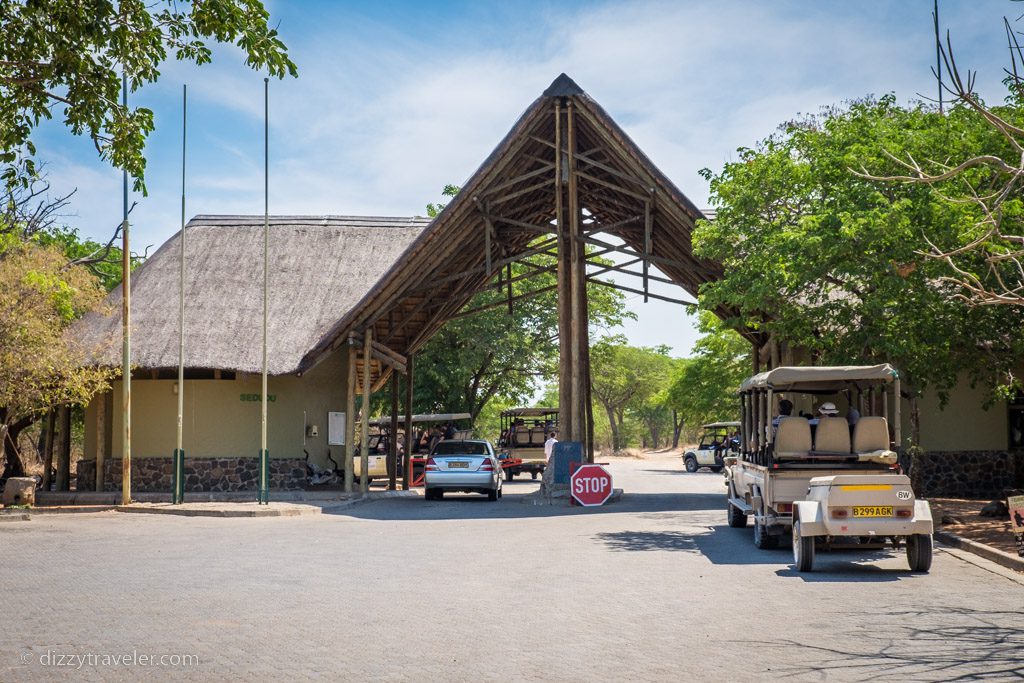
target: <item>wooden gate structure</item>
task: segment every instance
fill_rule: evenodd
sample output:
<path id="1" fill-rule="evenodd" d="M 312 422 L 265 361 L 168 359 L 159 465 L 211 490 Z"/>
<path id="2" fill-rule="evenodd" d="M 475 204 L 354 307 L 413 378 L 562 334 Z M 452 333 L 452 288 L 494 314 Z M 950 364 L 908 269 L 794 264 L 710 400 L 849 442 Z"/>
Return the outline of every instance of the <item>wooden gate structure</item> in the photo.
<path id="1" fill-rule="evenodd" d="M 464 308 L 476 293 L 490 289 L 509 293 L 501 305 L 513 309 L 517 301 L 553 289 L 548 287 L 513 296 L 511 284 L 543 272 L 557 271 L 560 359 L 559 382 L 561 439 L 585 443 L 589 459 L 593 460 L 593 418 L 591 413 L 587 283 L 596 283 L 639 295 L 691 306 L 700 286 L 719 277 L 719 264 L 694 257 L 690 241 L 695 222 L 703 216 L 693 203 L 647 158 L 610 116 L 569 77 L 562 73 L 528 109 L 447 206 L 420 235 L 360 303 L 350 310 L 305 360 L 307 367 L 347 343 L 350 351 L 349 397 L 383 386 L 391 371 L 411 375 L 411 357 L 448 319 L 478 312 Z M 679 285 L 691 298 L 669 297 L 649 291 L 651 281 Z M 607 273 L 637 276 L 635 287 L 601 279 Z M 541 265 L 531 259 L 544 253 L 557 258 L 557 266 Z M 524 264 L 530 272 L 512 277 L 511 263 Z M 618 264 L 598 263 L 596 257 L 618 254 Z"/>

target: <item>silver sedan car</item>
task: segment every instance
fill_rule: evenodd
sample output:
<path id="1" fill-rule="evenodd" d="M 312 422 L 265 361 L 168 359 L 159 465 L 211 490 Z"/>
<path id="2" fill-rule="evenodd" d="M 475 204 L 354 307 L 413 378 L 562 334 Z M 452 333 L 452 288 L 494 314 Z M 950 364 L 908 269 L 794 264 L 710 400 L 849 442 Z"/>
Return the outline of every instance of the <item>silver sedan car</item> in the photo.
<path id="1" fill-rule="evenodd" d="M 489 501 L 496 501 L 502 496 L 502 470 L 492 445 L 486 440 L 447 440 L 437 443 L 425 465 L 425 499 L 430 500 L 442 499 L 445 491 L 456 492 L 473 492 L 487 494 Z"/>

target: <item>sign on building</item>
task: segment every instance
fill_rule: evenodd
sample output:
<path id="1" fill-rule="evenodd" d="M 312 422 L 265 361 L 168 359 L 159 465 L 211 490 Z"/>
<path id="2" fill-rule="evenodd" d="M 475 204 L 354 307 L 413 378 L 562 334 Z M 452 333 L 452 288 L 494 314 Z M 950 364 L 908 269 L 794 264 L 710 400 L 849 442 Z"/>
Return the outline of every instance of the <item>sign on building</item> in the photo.
<path id="1" fill-rule="evenodd" d="M 328 412 L 328 445 L 345 445 L 346 415 L 344 412 Z"/>

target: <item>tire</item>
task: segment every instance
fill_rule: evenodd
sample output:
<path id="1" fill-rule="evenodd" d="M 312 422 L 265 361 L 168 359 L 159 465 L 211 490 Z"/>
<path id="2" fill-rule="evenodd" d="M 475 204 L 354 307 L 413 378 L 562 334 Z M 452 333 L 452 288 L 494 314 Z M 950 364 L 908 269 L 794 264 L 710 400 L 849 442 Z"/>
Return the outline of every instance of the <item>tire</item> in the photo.
<path id="1" fill-rule="evenodd" d="M 712 472 L 716 473 L 720 473 L 723 469 L 724 466 L 714 466 L 709 468 Z"/>
<path id="2" fill-rule="evenodd" d="M 695 457 L 691 456 L 687 456 L 684 460 L 684 464 L 685 468 L 688 473 L 694 473 L 700 468 Z"/>
<path id="3" fill-rule="evenodd" d="M 436 493 L 436 489 L 426 488 L 424 495 L 425 500 L 436 500 L 437 498 Z"/>
<path id="4" fill-rule="evenodd" d="M 907 537 L 907 553 L 908 563 L 911 571 L 917 573 L 928 573 L 932 564 L 933 548 L 933 543 L 931 535 L 923 534 L 915 534 Z"/>
<path id="5" fill-rule="evenodd" d="M 735 506 L 730 503 L 727 503 L 727 516 L 729 526 L 733 528 L 744 528 L 747 526 L 748 516 L 741 511 Z"/>
<path id="6" fill-rule="evenodd" d="M 796 520 L 793 526 L 793 543 L 794 565 L 797 572 L 808 572 L 812 571 L 815 558 L 815 538 L 802 536 L 800 532 L 800 521 Z"/>
<path id="7" fill-rule="evenodd" d="M 765 550 L 778 548 L 778 537 L 769 535 L 765 526 L 755 518 L 754 523 L 754 545 L 759 549 Z"/>
<path id="8" fill-rule="evenodd" d="M 507 469 L 505 473 L 505 477 L 506 481 L 512 481 L 514 478 L 515 474 L 511 469 Z"/>
<path id="9" fill-rule="evenodd" d="M 492 502 L 496 502 L 499 497 L 499 489 L 496 488 L 491 490 L 487 494 L 488 500 Z"/>
<path id="10" fill-rule="evenodd" d="M 531 472 L 531 479 L 535 480 L 538 478 L 538 474 L 536 471 L 532 471 L 534 472 Z"/>

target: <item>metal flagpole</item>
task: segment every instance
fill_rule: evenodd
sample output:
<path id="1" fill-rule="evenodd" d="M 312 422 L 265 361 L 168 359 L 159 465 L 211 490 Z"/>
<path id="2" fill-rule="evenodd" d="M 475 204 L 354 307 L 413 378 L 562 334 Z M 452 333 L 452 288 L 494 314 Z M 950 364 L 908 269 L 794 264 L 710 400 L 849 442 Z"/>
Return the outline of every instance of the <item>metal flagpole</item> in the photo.
<path id="1" fill-rule="evenodd" d="M 130 338 L 131 334 L 130 323 L 130 255 L 128 209 L 128 176 L 126 168 L 123 172 L 122 268 L 122 332 L 123 338 L 122 381 L 123 416 L 122 471 L 122 505 L 131 504 L 131 443 L 130 439 L 131 411 L 131 347 Z M 122 81 L 122 104 L 127 111 L 127 77 L 123 72 Z"/>
<path id="2" fill-rule="evenodd" d="M 182 132 L 182 180 L 180 246 L 179 289 L 179 361 L 177 391 L 178 404 L 176 446 L 173 460 L 172 471 L 172 504 L 179 504 L 183 503 L 184 485 L 183 415 L 184 403 L 184 361 L 185 339 L 185 271 L 186 238 L 185 231 L 186 209 L 185 197 L 187 118 L 187 85 L 183 84 Z"/>
<path id="3" fill-rule="evenodd" d="M 265 77 L 265 200 L 263 255 L 263 277 L 262 382 L 261 421 L 261 444 L 259 468 L 259 480 L 258 503 L 269 504 L 269 454 L 267 448 L 267 338 L 268 316 L 268 262 L 269 228 L 269 90 L 269 78 Z"/>

